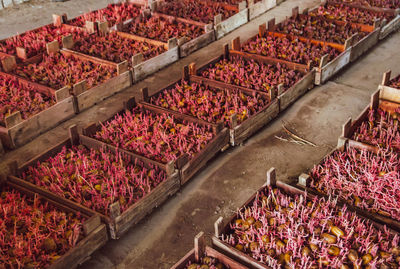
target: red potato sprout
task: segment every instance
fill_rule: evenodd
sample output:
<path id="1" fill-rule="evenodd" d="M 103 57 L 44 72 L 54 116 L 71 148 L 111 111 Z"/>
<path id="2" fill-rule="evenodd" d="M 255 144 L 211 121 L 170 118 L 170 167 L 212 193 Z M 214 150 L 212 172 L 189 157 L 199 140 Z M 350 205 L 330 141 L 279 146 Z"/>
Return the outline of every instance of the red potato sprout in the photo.
<path id="1" fill-rule="evenodd" d="M 87 61 L 83 61 L 73 56 L 65 56 L 60 53 L 53 53 L 49 55 L 43 55 L 42 62 L 25 65 L 19 65 L 14 72 L 17 75 L 30 80 L 50 87 L 55 89 L 59 89 L 68 86 L 72 87 L 76 83 L 86 79 L 88 89 L 106 81 L 117 75 L 117 69 L 111 67 Z"/>
<path id="2" fill-rule="evenodd" d="M 361 268 L 361 265 L 373 268 L 398 268 L 399 264 L 398 258 L 400 253 L 399 235 L 393 235 L 385 228 L 378 230 L 367 220 L 359 218 L 355 213 L 349 211 L 344 207 L 340 209 L 336 208 L 336 201 L 331 199 L 315 198 L 308 202 L 304 195 L 289 195 L 280 190 L 267 187 L 258 194 L 253 202 L 247 207 L 241 208 L 237 214 L 237 218 L 230 224 L 231 232 L 222 235 L 221 239 L 233 247 L 245 253 L 260 262 L 273 268 Z"/>
<path id="3" fill-rule="evenodd" d="M 253 60 L 247 61 L 240 57 L 229 57 L 229 60 L 221 60 L 203 71 L 201 75 L 204 77 L 235 85 L 262 91 L 269 92 L 272 87 L 276 87 L 280 84 L 284 84 L 284 92 L 301 79 L 303 74 L 298 71 L 292 70 L 281 64 L 273 65 L 261 64 Z"/>
<path id="4" fill-rule="evenodd" d="M 388 86 L 391 87 L 395 88 L 400 89 L 400 75 L 398 75 L 398 76 L 389 81 L 389 82 Z"/>
<path id="5" fill-rule="evenodd" d="M 60 196 L 71 200 L 105 215 L 109 215 L 109 206 L 113 203 L 119 201 L 122 213 L 128 208 L 154 189 L 157 185 L 166 180 L 167 176 L 165 172 L 152 165 L 151 168 L 145 168 L 141 162 L 119 153 L 112 153 L 102 149 L 100 151 L 86 148 L 81 145 L 70 149 L 64 147 L 61 152 L 45 161 L 37 164 L 35 167 L 30 167 L 22 174 L 22 178 L 48 190 Z"/>
<path id="6" fill-rule="evenodd" d="M 323 16 L 328 19 L 337 20 L 348 22 L 364 24 L 369 25 L 373 25 L 376 19 L 385 19 L 390 22 L 394 17 L 393 15 L 388 13 L 382 12 L 374 12 L 350 7 L 343 5 L 338 6 L 332 5 L 328 5 L 326 6 L 320 6 L 316 12 L 310 12 L 309 15 L 314 16 Z"/>
<path id="7" fill-rule="evenodd" d="M 147 38 L 164 42 L 168 42 L 168 40 L 175 37 L 176 38 L 186 37 L 188 41 L 194 39 L 205 33 L 204 27 L 189 24 L 176 21 L 170 22 L 162 17 L 158 18 L 152 17 L 148 19 L 145 18 L 139 21 L 136 21 L 128 25 L 124 31 L 133 34 Z"/>
<path id="8" fill-rule="evenodd" d="M 357 129 L 352 137 L 352 139 L 371 145 L 376 146 L 380 148 L 387 149 L 392 149 L 396 151 L 400 151 L 400 132 L 398 118 L 400 111 L 396 112 L 392 115 L 383 111 L 380 109 L 376 110 L 370 110 L 369 112 L 368 121 L 364 121 Z"/>
<path id="9" fill-rule="evenodd" d="M 150 102 L 156 105 L 196 117 L 203 120 L 214 123 L 224 122 L 225 126 L 230 126 L 230 116 L 237 113 L 237 120 L 239 124 L 258 112 L 268 104 L 269 100 L 256 93 L 254 97 L 246 95 L 242 92 L 217 89 L 194 83 L 189 84 L 185 81 L 176 84 L 174 88 L 165 90 L 156 96 L 151 98 Z"/>
<path id="10" fill-rule="evenodd" d="M 186 153 L 191 157 L 202 150 L 213 137 L 213 134 L 210 126 L 206 127 L 194 123 L 178 120 L 173 117 L 166 114 L 154 114 L 148 111 L 142 112 L 137 108 L 132 111 L 128 111 L 123 115 L 118 115 L 112 120 L 102 125 L 102 129 L 94 135 L 94 138 L 113 145 L 141 155 L 151 159 L 165 163 L 178 158 Z"/>
<path id="11" fill-rule="evenodd" d="M 343 2 L 348 3 L 360 4 L 366 6 L 371 7 L 378 7 L 385 8 L 396 9 L 400 7 L 400 0 L 342 0 Z"/>
<path id="12" fill-rule="evenodd" d="M 303 42 L 296 38 L 290 39 L 277 37 L 268 35 L 261 38 L 257 36 L 255 40 L 251 40 L 242 46 L 241 50 L 245 52 L 271 57 L 288 61 L 306 65 L 310 62 L 312 67 L 319 65 L 321 57 L 326 54 L 330 55 L 328 61 L 330 61 L 337 57 L 341 52 L 329 46 L 323 46 L 314 44 L 310 42 Z"/>
<path id="13" fill-rule="evenodd" d="M 205 257 L 201 257 L 200 261 L 198 263 L 192 262 L 189 261 L 187 265 L 183 268 L 188 269 L 206 269 L 204 268 L 211 269 L 229 269 L 229 267 L 220 262 L 218 259 L 208 256 L 203 256 Z"/>
<path id="14" fill-rule="evenodd" d="M 18 192 L 7 188 L 3 188 L 0 195 L 0 263 L 3 268 L 44 268 L 49 266 L 77 244 L 83 238 L 82 225 L 84 218 L 79 214 L 67 213 L 58 209 L 37 197 L 29 197 Z"/>
<path id="15" fill-rule="evenodd" d="M 358 40 L 366 36 L 366 32 L 361 32 L 359 27 L 354 27 L 347 23 L 343 25 L 340 25 L 334 22 L 327 20 L 320 16 L 317 17 L 313 16 L 298 16 L 297 19 L 290 18 L 282 22 L 282 24 L 277 29 L 277 31 L 287 34 L 291 34 L 319 40 L 341 44 L 345 43 L 346 39 L 350 38 L 352 35 L 358 33 Z"/>
<path id="16" fill-rule="evenodd" d="M 162 3 L 158 10 L 159 12 L 174 16 L 197 21 L 205 23 L 211 23 L 214 21 L 214 17 L 219 14 L 222 14 L 223 20 L 224 20 L 234 15 L 236 12 L 232 10 L 228 10 L 217 4 L 212 5 L 197 1 L 193 0 L 185 0 L 173 1 L 169 0 Z"/>
<path id="17" fill-rule="evenodd" d="M 69 21 L 68 24 L 80 27 L 84 27 L 87 21 L 95 22 L 96 21 L 105 22 L 103 21 L 108 21 L 110 27 L 117 23 L 123 23 L 123 22 L 136 17 L 141 13 L 141 8 L 129 3 L 122 3 L 118 4 L 109 4 L 106 8 L 90 12 L 91 13 L 86 13 Z"/>
<path id="18" fill-rule="evenodd" d="M 22 119 L 27 119 L 32 116 L 50 107 L 56 103 L 54 97 L 50 97 L 38 92 L 35 88 L 22 85 L 15 79 L 9 78 L 4 77 L 0 75 L 0 126 L 5 126 L 5 117 L 9 116 L 15 112 L 20 111 Z"/>
<path id="19" fill-rule="evenodd" d="M 110 61 L 118 63 L 122 62 L 127 59 L 131 65 L 131 58 L 138 53 L 142 53 L 145 60 L 152 58 L 166 51 L 163 46 L 157 46 L 144 42 L 137 41 L 127 38 L 120 37 L 116 32 L 112 32 L 104 36 L 94 35 L 90 35 L 88 38 L 80 40 L 74 44 L 73 50 L 96 57 Z"/>
<path id="20" fill-rule="evenodd" d="M 336 196 L 359 208 L 382 215 L 387 216 L 399 221 L 400 217 L 399 206 L 400 208 L 400 173 L 399 169 L 400 165 L 398 155 L 386 151 L 382 151 L 377 155 L 365 150 L 361 151 L 354 149 L 348 149 L 344 151 L 336 151 L 332 154 L 324 159 L 320 165 L 314 167 L 311 173 L 311 187 L 328 194 Z"/>
<path id="21" fill-rule="evenodd" d="M 44 52 L 46 48 L 46 44 L 56 40 L 61 44 L 62 37 L 67 35 L 72 34 L 74 39 L 85 35 L 85 31 L 78 29 L 73 29 L 66 27 L 62 26 L 58 27 L 52 25 L 42 27 L 36 30 L 26 32 L 20 35 L 15 36 L 7 39 L 0 43 L 0 51 L 12 55 L 16 55 L 16 47 L 25 48 L 26 52 L 28 58 Z"/>

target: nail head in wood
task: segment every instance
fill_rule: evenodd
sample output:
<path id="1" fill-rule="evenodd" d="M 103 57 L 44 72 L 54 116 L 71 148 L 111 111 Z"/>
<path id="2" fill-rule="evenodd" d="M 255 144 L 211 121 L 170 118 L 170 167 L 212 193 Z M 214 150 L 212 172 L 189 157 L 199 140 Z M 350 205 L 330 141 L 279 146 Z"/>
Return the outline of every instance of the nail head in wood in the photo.
<path id="1" fill-rule="evenodd" d="M 206 245 L 205 243 L 204 232 L 201 232 L 195 236 L 194 241 L 195 258 L 196 262 L 199 262 L 202 257 L 203 257 L 205 253 L 205 249 Z"/>
<path id="2" fill-rule="evenodd" d="M 307 187 L 307 184 L 309 180 L 310 176 L 308 174 L 302 173 L 300 176 L 299 174 L 298 183 L 300 186 Z"/>
<path id="3" fill-rule="evenodd" d="M 266 186 L 276 186 L 276 169 L 273 167 L 271 167 L 268 171 L 267 173 Z"/>
<path id="4" fill-rule="evenodd" d="M 222 226 L 223 218 L 221 215 L 215 222 L 214 224 L 214 228 L 215 236 L 218 238 L 222 229 Z"/>

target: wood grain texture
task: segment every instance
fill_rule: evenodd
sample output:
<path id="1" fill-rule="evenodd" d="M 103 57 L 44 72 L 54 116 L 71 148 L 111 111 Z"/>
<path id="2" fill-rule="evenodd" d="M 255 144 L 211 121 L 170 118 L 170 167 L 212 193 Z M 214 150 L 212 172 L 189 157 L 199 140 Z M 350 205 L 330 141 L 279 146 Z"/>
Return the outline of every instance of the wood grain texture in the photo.
<path id="1" fill-rule="evenodd" d="M 248 22 L 248 10 L 247 8 L 243 10 L 221 22 L 215 25 L 215 32 L 216 38 L 217 40 L 221 38 L 230 32 L 234 30 L 244 24 Z"/>
<path id="2" fill-rule="evenodd" d="M 267 11 L 272 8 L 276 6 L 276 0 L 263 0 L 261 1 L 256 3 L 248 6 L 249 14 L 249 21 L 253 20 L 254 19 Z"/>
<path id="3" fill-rule="evenodd" d="M 400 15 L 397 15 L 395 18 L 381 28 L 381 33 L 380 31 L 379 39 L 381 40 L 385 38 L 390 34 L 396 31 L 400 28 Z"/>
<path id="4" fill-rule="evenodd" d="M 350 62 L 352 62 L 359 58 L 362 55 L 374 46 L 376 45 L 379 39 L 381 28 L 378 28 L 363 38 L 358 42 L 352 46 L 350 60 Z"/>
<path id="5" fill-rule="evenodd" d="M 81 94 L 76 97 L 78 105 L 79 112 L 81 112 L 88 108 L 118 92 L 119 92 L 132 85 L 131 73 L 132 72 L 128 71 L 111 79 L 101 84 L 87 90 Z"/>
<path id="6" fill-rule="evenodd" d="M 185 57 L 189 55 L 195 51 L 206 46 L 211 43 L 215 40 L 215 32 L 216 31 L 212 30 L 194 39 L 187 42 L 180 46 L 179 50 L 180 52 L 180 58 Z"/>
<path id="7" fill-rule="evenodd" d="M 317 68 L 316 72 L 315 83 L 316 85 L 320 85 L 325 83 L 327 81 L 333 76 L 350 63 L 351 49 L 353 48 L 348 48 L 348 49 L 344 51 L 337 57 L 325 65 L 321 68 Z"/>

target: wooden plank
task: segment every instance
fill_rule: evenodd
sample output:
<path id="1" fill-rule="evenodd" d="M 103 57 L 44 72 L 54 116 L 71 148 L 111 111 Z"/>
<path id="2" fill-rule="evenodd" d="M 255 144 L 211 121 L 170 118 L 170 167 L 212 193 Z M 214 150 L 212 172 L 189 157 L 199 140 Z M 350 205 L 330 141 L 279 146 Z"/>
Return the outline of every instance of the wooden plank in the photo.
<path id="1" fill-rule="evenodd" d="M 126 72 L 113 78 L 112 78 L 105 82 L 87 90 L 77 96 L 76 96 L 78 107 L 78 111 L 81 112 L 86 109 L 91 107 L 97 103 L 111 96 L 116 93 L 121 91 L 132 85 L 131 73 L 127 70 Z"/>
<path id="2" fill-rule="evenodd" d="M 75 51 L 69 49 L 63 48 L 60 52 L 64 55 L 69 56 L 71 55 L 83 61 L 88 61 L 97 64 L 105 65 L 113 68 L 117 68 L 118 64 L 110 61 L 99 58 Z"/>
<path id="3" fill-rule="evenodd" d="M 12 142 L 13 147 L 18 147 L 23 145 L 30 141 L 34 138 L 58 125 L 64 121 L 73 117 L 75 114 L 73 102 L 73 97 L 69 97 L 55 104 L 49 108 L 36 114 L 16 125 L 9 128 L 9 135 Z"/>
<path id="4" fill-rule="evenodd" d="M 378 89 L 380 90 L 380 99 L 383 100 L 389 101 L 391 102 L 400 103 L 400 89 L 393 88 L 388 86 L 379 85 Z"/>
<path id="5" fill-rule="evenodd" d="M 204 149 L 197 153 L 180 171 L 180 182 L 182 186 L 188 181 L 201 169 L 205 166 L 207 162 L 211 159 L 225 146 L 229 143 L 229 130 L 225 128 L 220 132 L 206 145 Z"/>
<path id="6" fill-rule="evenodd" d="M 118 31 L 116 31 L 117 35 L 121 36 L 120 37 L 129 39 L 141 42 L 145 42 L 149 44 L 151 44 L 155 46 L 161 46 L 168 50 L 168 44 L 165 42 L 163 42 L 147 38 L 135 35 L 130 33 Z"/>
<path id="7" fill-rule="evenodd" d="M 317 68 L 316 72 L 315 83 L 316 85 L 320 85 L 323 84 L 336 74 L 346 66 L 350 63 L 350 60 L 352 48 L 348 48 L 348 49 L 344 51 L 338 56 L 327 64 L 322 67 Z"/>
<path id="8" fill-rule="evenodd" d="M 381 28 L 377 28 L 359 41 L 354 45 L 352 47 L 350 59 L 351 62 L 355 61 L 356 59 L 366 52 L 375 45 L 376 45 L 379 39 L 380 32 Z"/>
<path id="9" fill-rule="evenodd" d="M 253 20 L 254 19 L 267 11 L 272 8 L 276 6 L 276 0 L 264 0 L 257 2 L 258 3 L 249 4 L 248 8 L 249 12 L 249 21 Z"/>
<path id="10" fill-rule="evenodd" d="M 150 214 L 153 209 L 159 206 L 167 200 L 169 196 L 173 195 L 179 190 L 180 186 L 179 174 L 175 173 L 166 180 L 161 183 L 148 194 L 146 195 L 133 205 L 131 206 L 119 216 L 115 219 L 115 223 L 116 239 L 126 232 L 132 225 L 136 224 L 141 220 L 147 215 Z"/>
<path id="11" fill-rule="evenodd" d="M 385 25 L 381 27 L 381 31 L 379 36 L 379 40 L 381 40 L 385 38 L 392 33 L 396 31 L 400 28 L 400 15 L 397 15 L 395 18 Z"/>
<path id="12" fill-rule="evenodd" d="M 278 100 L 275 100 L 266 107 L 245 121 L 241 124 L 230 130 L 230 142 L 232 146 L 240 145 L 243 142 L 272 120 L 278 116 L 279 112 L 279 104 Z"/>
<path id="13" fill-rule="evenodd" d="M 249 268 L 239 263 L 220 252 L 213 248 L 207 245 L 205 247 L 205 256 L 212 257 L 216 259 L 223 264 L 228 268 L 233 269 L 245 269 Z M 189 262 L 193 263 L 195 262 L 199 262 L 196 259 L 195 253 L 195 249 L 194 248 L 188 252 L 185 256 L 174 265 L 170 268 L 173 269 L 186 269 Z"/>
<path id="14" fill-rule="evenodd" d="M 221 38 L 230 32 L 234 30 L 244 24 L 248 22 L 248 10 L 247 8 L 240 11 L 236 14 L 217 24 L 215 24 L 215 32 L 216 38 L 217 40 Z"/>
<path id="15" fill-rule="evenodd" d="M 179 47 L 176 47 L 163 53 L 159 55 L 141 63 L 135 66 L 133 66 L 133 70 L 134 82 L 136 82 L 141 80 L 148 76 L 169 65 L 179 60 Z"/>
<path id="16" fill-rule="evenodd" d="M 180 56 L 181 57 L 185 57 L 189 55 L 195 51 L 206 46 L 212 42 L 215 41 L 215 34 L 214 30 L 212 30 L 202 35 L 179 46 Z"/>
<path id="17" fill-rule="evenodd" d="M 280 105 L 280 111 L 284 110 L 301 96 L 305 94 L 308 90 L 313 88 L 314 84 L 315 76 L 315 69 L 313 69 L 306 75 L 300 80 L 297 82 L 289 89 L 278 97 Z"/>

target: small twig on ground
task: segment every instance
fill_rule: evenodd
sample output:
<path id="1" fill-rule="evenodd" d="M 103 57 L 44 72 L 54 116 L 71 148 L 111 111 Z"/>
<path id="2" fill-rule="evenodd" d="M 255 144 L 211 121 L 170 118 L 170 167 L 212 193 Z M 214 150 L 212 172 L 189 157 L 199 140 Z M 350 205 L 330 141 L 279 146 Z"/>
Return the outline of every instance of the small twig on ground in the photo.
<path id="1" fill-rule="evenodd" d="M 303 142 L 311 146 L 316 147 L 317 145 L 299 136 L 295 134 L 286 127 L 285 126 L 282 122 L 282 126 L 286 133 L 287 133 L 295 139 Z"/>

